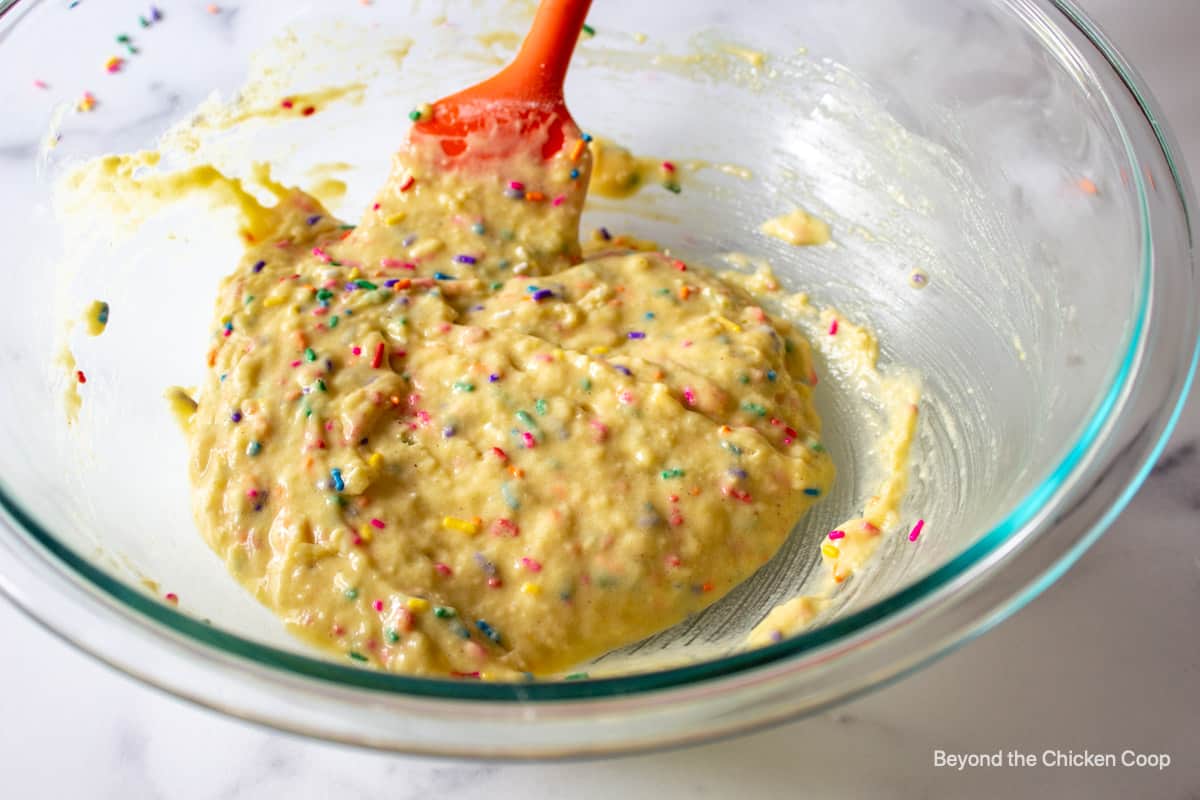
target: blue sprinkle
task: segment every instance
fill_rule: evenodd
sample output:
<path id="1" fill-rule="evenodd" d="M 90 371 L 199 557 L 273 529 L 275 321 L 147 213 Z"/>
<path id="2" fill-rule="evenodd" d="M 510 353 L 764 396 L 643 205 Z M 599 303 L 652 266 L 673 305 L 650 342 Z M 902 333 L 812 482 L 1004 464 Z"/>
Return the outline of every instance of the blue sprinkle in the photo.
<path id="1" fill-rule="evenodd" d="M 613 365 L 613 368 L 618 371 L 627 376 L 632 376 L 632 372 L 626 367 L 622 365 Z"/>
<path id="2" fill-rule="evenodd" d="M 452 426 L 447 426 L 442 429 L 442 434 L 444 438 L 452 438 L 456 433 L 456 428 Z"/>
<path id="3" fill-rule="evenodd" d="M 501 493 L 506 504 L 510 509 L 515 510 L 520 509 L 520 503 L 515 494 L 512 490 L 507 482 L 501 484 Z"/>
<path id="4" fill-rule="evenodd" d="M 808 487 L 803 490 L 803 494 L 810 496 L 819 496 L 821 492 L 819 488 L 812 487 Z"/>
<path id="5" fill-rule="evenodd" d="M 592 135 L 586 133 L 582 133 L 581 136 L 582 140 L 586 143 L 590 143 L 593 139 Z"/>
<path id="6" fill-rule="evenodd" d="M 580 177 L 580 172 L 577 168 L 573 168 L 569 174 L 571 179 L 576 179 Z"/>
<path id="7" fill-rule="evenodd" d="M 464 264 L 475 264 L 478 260 L 473 256 L 465 254 L 455 255 L 454 259 L 456 262 Z"/>
<path id="8" fill-rule="evenodd" d="M 318 215 L 309 216 L 306 220 L 307 224 L 311 226 L 314 225 L 322 219 L 322 215 Z"/>
<path id="9" fill-rule="evenodd" d="M 553 298 L 555 293 L 548 289 L 539 289 L 533 293 L 532 298 L 535 301 L 539 302 L 543 300 Z"/>
<path id="10" fill-rule="evenodd" d="M 400 280 L 394 278 L 384 281 L 384 286 L 389 288 L 395 286 Z"/>
<path id="11" fill-rule="evenodd" d="M 259 260 L 253 267 L 253 272 L 258 273 L 262 271 L 266 264 L 265 260 Z"/>
<path id="12" fill-rule="evenodd" d="M 472 231 L 477 234 L 480 235 L 484 234 L 486 229 L 482 222 L 477 222 L 472 225 Z"/>
<path id="13" fill-rule="evenodd" d="M 645 338 L 645 333 L 638 331 L 630 331 L 627 335 L 628 338 L 632 340 L 639 340 Z"/>
<path id="14" fill-rule="evenodd" d="M 606 227 L 600 227 L 599 232 L 605 241 L 611 241 L 612 238 L 611 234 Z"/>
<path id="15" fill-rule="evenodd" d="M 415 235 L 408 235 L 402 242 L 403 247 L 410 247 L 414 243 L 415 243 L 418 237 Z"/>
<path id="16" fill-rule="evenodd" d="M 741 479 L 745 479 L 748 474 L 744 469 L 736 468 L 732 468 L 728 470 L 728 473 L 737 478 Z"/>
<path id="17" fill-rule="evenodd" d="M 243 416 L 240 410 L 235 410 L 231 415 L 231 420 L 235 423 L 240 422 Z"/>
<path id="18" fill-rule="evenodd" d="M 334 487 L 336 491 L 341 492 L 346 487 L 342 476 L 341 470 L 337 468 L 333 468 L 330 472 Z"/>
<path id="19" fill-rule="evenodd" d="M 766 374 L 769 381 L 773 382 L 777 379 L 777 374 L 775 370 L 768 370 Z"/>
<path id="20" fill-rule="evenodd" d="M 493 373 L 489 375 L 488 381 L 492 383 L 499 382 L 500 378 L 499 374 Z"/>
<path id="21" fill-rule="evenodd" d="M 489 639 L 498 644 L 501 642 L 501 636 L 493 627 L 484 620 L 481 619 L 476 621 L 476 627 Z"/>
<path id="22" fill-rule="evenodd" d="M 645 312 L 644 317 L 644 318 L 648 320 L 652 320 L 656 318 L 656 316 L 654 312 Z"/>
<path id="23" fill-rule="evenodd" d="M 441 272 L 435 272 L 433 277 L 437 280 L 453 280 L 456 278 L 454 276 Z"/>
<path id="24" fill-rule="evenodd" d="M 246 452 L 247 456 L 256 456 L 261 452 L 262 446 L 260 442 L 256 441 L 251 441 L 247 447 Z"/>

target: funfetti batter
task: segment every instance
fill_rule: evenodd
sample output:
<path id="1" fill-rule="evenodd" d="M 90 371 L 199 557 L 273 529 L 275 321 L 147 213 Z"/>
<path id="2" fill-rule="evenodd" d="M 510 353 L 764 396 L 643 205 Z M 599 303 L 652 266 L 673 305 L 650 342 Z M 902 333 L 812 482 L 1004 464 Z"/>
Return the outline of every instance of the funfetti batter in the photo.
<path id="1" fill-rule="evenodd" d="M 333 219 L 312 196 L 274 186 L 279 205 L 255 212 L 245 257 L 220 288 L 208 373 L 189 423 L 196 513 L 200 528 L 235 576 L 304 640 L 393 672 L 499 678 L 555 673 L 673 624 L 719 599 L 773 556 L 801 515 L 830 488 L 834 468 L 818 442 L 819 420 L 811 404 L 810 347 L 791 325 L 766 313 L 748 293 L 704 270 L 662 254 L 620 250 L 580 263 L 578 225 L 590 163 L 585 141 L 569 141 L 548 162 L 526 152 L 476 170 L 449 162 L 434 144 L 417 141 L 400 153 L 388 181 L 357 228 Z"/>

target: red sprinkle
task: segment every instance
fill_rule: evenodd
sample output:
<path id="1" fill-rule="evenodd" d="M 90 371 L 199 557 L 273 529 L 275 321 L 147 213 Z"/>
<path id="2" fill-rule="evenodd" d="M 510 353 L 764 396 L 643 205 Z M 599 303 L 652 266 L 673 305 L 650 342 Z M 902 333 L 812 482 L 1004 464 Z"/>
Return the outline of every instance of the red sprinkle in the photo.
<path id="1" fill-rule="evenodd" d="M 384 605 L 382 600 L 376 599 L 372 605 L 375 611 L 380 612 L 384 609 Z"/>
<path id="2" fill-rule="evenodd" d="M 492 523 L 491 530 L 493 535 L 511 538 L 517 537 L 520 532 L 519 526 L 514 522 L 506 518 L 499 518 Z"/>
<path id="3" fill-rule="evenodd" d="M 722 493 L 727 496 L 745 503 L 749 504 L 753 501 L 749 493 L 732 486 L 727 486 L 722 488 Z"/>
<path id="4" fill-rule="evenodd" d="M 385 349 L 385 345 L 382 341 L 377 344 L 371 363 L 371 368 L 378 368 L 382 365 Z"/>
<path id="5" fill-rule="evenodd" d="M 292 109 L 294 105 L 294 101 L 290 98 L 284 98 L 281 103 L 281 107 L 285 109 Z"/>
<path id="6" fill-rule="evenodd" d="M 453 574 L 452 569 L 447 565 L 438 561 L 434 566 L 435 570 L 440 574 L 445 576 L 449 576 Z"/>
<path id="7" fill-rule="evenodd" d="M 172 592 L 165 593 L 165 600 L 173 604 L 178 604 L 179 600 L 178 595 Z"/>
<path id="8" fill-rule="evenodd" d="M 87 383 L 87 378 L 82 370 L 76 370 L 76 378 L 78 383 L 83 384 Z"/>
<path id="9" fill-rule="evenodd" d="M 492 453 L 496 455 L 502 462 L 507 462 L 508 458 L 507 454 L 501 448 L 497 447 L 492 447 L 491 449 Z"/>
<path id="10" fill-rule="evenodd" d="M 310 116 L 314 114 L 316 110 L 314 106 L 309 106 L 304 108 L 302 112 L 303 116 Z"/>
<path id="11" fill-rule="evenodd" d="M 838 321 L 835 317 L 832 321 L 829 328 L 829 335 L 836 335 L 838 332 Z"/>
<path id="12" fill-rule="evenodd" d="M 400 187 L 400 191 L 405 192 L 409 190 L 415 183 L 415 176 L 409 175 L 405 181 Z"/>

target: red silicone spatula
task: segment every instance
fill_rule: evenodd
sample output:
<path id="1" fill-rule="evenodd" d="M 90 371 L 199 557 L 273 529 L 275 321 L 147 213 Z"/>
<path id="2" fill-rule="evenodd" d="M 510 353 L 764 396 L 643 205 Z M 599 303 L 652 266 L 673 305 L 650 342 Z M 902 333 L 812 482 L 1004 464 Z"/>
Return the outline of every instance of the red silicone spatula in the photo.
<path id="1" fill-rule="evenodd" d="M 550 158 L 560 150 L 569 137 L 577 138 L 579 130 L 567 110 L 563 96 L 563 83 L 569 63 L 592 0 L 542 0 L 529 33 L 514 61 L 492 78 L 436 102 L 415 124 L 410 135 L 414 138 L 433 137 L 440 139 L 441 149 L 446 156 L 470 160 L 504 157 L 539 142 L 542 158 Z"/>

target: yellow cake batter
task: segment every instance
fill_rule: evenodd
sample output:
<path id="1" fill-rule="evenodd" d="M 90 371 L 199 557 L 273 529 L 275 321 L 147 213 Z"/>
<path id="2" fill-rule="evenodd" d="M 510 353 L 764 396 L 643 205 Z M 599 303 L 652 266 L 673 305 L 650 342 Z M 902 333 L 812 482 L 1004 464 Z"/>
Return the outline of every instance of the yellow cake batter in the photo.
<path id="1" fill-rule="evenodd" d="M 72 174 L 75 190 L 120 211 L 204 191 L 240 212 L 246 254 L 219 289 L 205 380 L 196 390 L 172 388 L 166 396 L 189 436 L 195 515 L 202 533 L 236 578 L 300 637 L 335 655 L 382 669 L 416 674 L 501 679 L 554 674 L 677 623 L 721 598 L 772 558 L 807 508 L 827 494 L 835 475 L 811 400 L 816 378 L 808 340 L 822 330 L 822 353 L 890 404 L 888 432 L 877 448 L 884 480 L 859 517 L 830 532 L 822 550 L 828 579 L 824 588 L 772 610 L 747 643 L 768 644 L 805 627 L 838 586 L 865 564 L 884 531 L 896 527 L 918 397 L 915 383 L 878 375 L 874 337 L 835 312 L 783 294 L 769 273 L 724 276 L 659 251 L 654 243 L 597 231 L 584 251 L 577 232 L 587 189 L 618 199 L 650 184 L 680 191 L 679 162 L 637 157 L 616 144 L 575 133 L 550 160 L 520 149 L 479 169 L 462 168 L 420 138 L 397 155 L 389 178 L 356 225 L 330 216 L 317 196 L 339 196 L 346 186 L 325 171 L 309 193 L 278 184 L 264 164 L 239 180 L 206 165 L 161 173 L 156 153 L 103 158 Z M 800 210 L 769 221 L 762 230 L 795 245 L 827 242 L 829 227 Z M 83 315 L 90 333 L 102 332 L 109 310 L 98 300 Z"/>

